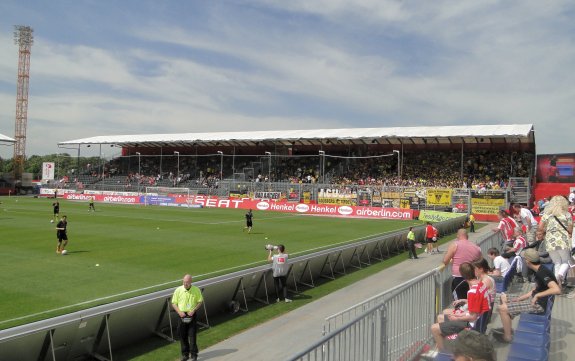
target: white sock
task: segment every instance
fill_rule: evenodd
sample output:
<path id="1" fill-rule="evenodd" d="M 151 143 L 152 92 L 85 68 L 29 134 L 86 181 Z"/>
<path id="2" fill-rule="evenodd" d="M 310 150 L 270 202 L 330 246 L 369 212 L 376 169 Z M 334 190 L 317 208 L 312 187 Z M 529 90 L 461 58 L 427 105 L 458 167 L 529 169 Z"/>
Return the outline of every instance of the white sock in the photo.
<path id="1" fill-rule="evenodd" d="M 566 278 L 568 270 L 569 270 L 569 265 L 567 264 L 561 264 L 558 271 L 559 275 L 561 275 L 563 278 L 564 279 Z"/>

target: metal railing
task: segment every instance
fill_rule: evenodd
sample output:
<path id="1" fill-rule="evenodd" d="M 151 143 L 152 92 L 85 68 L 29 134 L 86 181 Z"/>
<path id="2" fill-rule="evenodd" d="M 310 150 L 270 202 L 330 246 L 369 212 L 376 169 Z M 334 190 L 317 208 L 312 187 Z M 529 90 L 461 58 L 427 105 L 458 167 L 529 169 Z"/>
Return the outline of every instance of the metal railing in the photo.
<path id="1" fill-rule="evenodd" d="M 289 360 L 308 361 L 372 360 L 382 360 L 413 359 L 418 355 L 423 347 L 431 338 L 430 327 L 435 321 L 435 317 L 451 300 L 450 284 L 451 270 L 449 266 L 444 270 L 437 268 L 338 313 L 326 318 L 323 329 L 324 335 L 322 339 L 294 356 Z M 500 243 L 500 235 L 496 233 L 486 233 L 476 242 L 484 252 L 491 247 L 497 247 Z"/>

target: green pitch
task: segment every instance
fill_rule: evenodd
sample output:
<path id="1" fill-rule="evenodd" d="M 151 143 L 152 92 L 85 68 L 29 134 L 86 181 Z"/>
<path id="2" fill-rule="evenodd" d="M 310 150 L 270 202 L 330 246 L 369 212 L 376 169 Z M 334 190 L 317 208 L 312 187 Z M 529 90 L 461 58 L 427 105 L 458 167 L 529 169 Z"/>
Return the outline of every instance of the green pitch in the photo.
<path id="1" fill-rule="evenodd" d="M 152 206 L 129 206 L 96 203 L 96 212 L 88 212 L 88 203 L 60 201 L 62 215 L 68 215 L 68 254 L 64 256 L 56 254 L 56 238 L 55 223 L 50 223 L 53 199 L 15 198 L 3 197 L 0 206 L 1 254 L 0 271 L 2 278 L 0 285 L 0 329 L 26 323 L 179 285 L 184 274 L 191 273 L 195 281 L 263 264 L 267 256 L 264 245 L 268 243 L 285 245 L 292 257 L 345 243 L 351 242 L 407 227 L 417 221 L 397 221 L 317 217 L 271 212 L 254 211 L 254 227 L 251 234 L 243 232 L 245 210 L 189 209 Z"/>

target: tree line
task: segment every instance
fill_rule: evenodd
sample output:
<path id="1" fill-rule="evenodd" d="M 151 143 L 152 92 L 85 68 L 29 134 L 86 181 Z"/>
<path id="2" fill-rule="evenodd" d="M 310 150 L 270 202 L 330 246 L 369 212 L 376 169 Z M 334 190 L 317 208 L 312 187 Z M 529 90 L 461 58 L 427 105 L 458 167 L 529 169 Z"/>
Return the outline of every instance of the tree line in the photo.
<path id="1" fill-rule="evenodd" d="M 69 175 L 78 174 L 77 170 L 79 169 L 81 174 L 88 174 L 90 170 L 97 170 L 101 165 L 105 164 L 105 160 L 102 159 L 101 161 L 99 157 L 81 157 L 73 156 L 67 153 L 58 153 L 60 154 L 38 155 L 33 155 L 27 158 L 24 164 L 24 173 L 33 173 L 33 179 L 41 179 L 42 175 L 42 164 L 45 162 L 51 162 L 55 163 L 55 178 L 57 179 L 65 175 Z M 4 159 L 0 157 L 0 174 L 9 174 L 14 172 L 14 163 L 12 158 L 8 159 Z"/>

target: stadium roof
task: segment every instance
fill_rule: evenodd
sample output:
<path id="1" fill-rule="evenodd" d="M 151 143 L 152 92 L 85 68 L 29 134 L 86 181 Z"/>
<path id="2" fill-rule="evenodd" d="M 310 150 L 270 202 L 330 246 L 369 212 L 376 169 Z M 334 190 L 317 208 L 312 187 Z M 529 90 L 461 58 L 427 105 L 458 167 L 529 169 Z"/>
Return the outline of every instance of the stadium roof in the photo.
<path id="1" fill-rule="evenodd" d="M 431 143 L 450 144 L 473 143 L 535 143 L 534 134 L 534 128 L 532 124 L 517 124 L 513 125 L 488 125 L 408 127 L 370 128 L 292 130 L 224 132 L 189 133 L 167 134 L 145 134 L 98 136 L 61 142 L 57 145 L 110 144 L 126 147 L 171 147 L 194 146 L 233 146 L 286 145 L 314 145 L 339 144 L 351 145 L 372 144 L 418 144 Z"/>
<path id="2" fill-rule="evenodd" d="M 0 142 L 10 143 L 14 143 L 17 142 L 13 139 L 9 137 L 2 134 L 0 134 Z"/>

